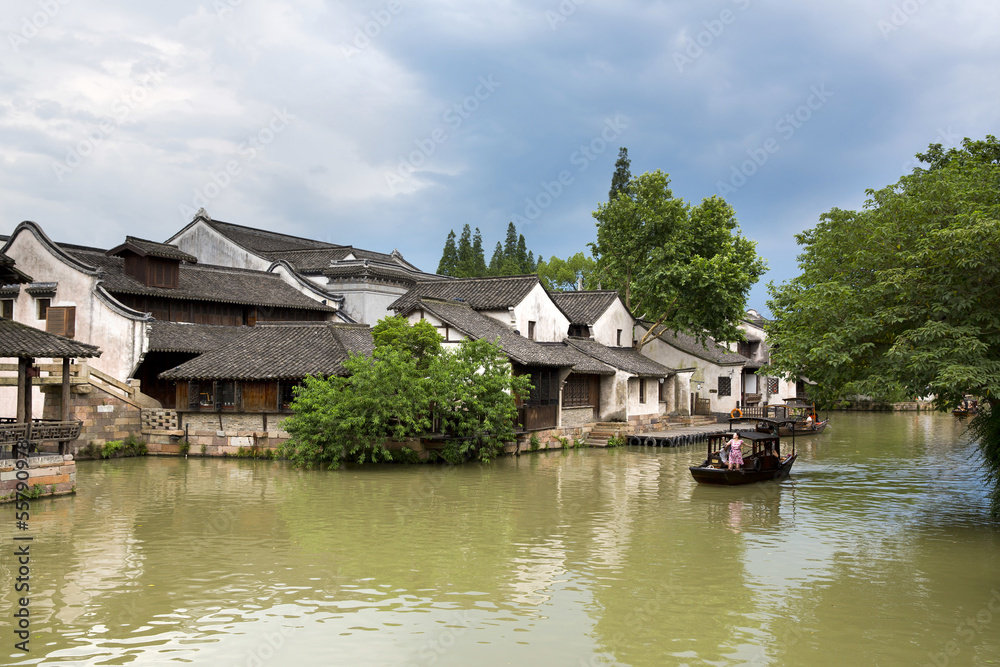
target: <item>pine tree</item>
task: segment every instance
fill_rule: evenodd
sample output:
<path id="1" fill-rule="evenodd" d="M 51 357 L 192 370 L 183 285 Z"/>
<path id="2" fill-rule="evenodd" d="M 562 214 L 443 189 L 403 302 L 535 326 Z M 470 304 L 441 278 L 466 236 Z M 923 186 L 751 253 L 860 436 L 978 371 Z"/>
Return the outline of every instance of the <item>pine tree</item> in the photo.
<path id="1" fill-rule="evenodd" d="M 615 164 L 615 168 L 609 193 L 609 201 L 613 201 L 617 193 L 621 192 L 628 193 L 628 184 L 631 179 L 630 166 L 630 161 L 626 147 L 620 147 L 619 156 Z"/>
<path id="2" fill-rule="evenodd" d="M 479 228 L 477 227 L 473 238 L 472 253 L 474 277 L 481 277 L 487 275 L 487 266 L 485 260 L 481 233 Z"/>
<path id="3" fill-rule="evenodd" d="M 488 275 L 493 276 L 498 276 L 502 275 L 504 259 L 502 244 L 498 240 L 488 268 Z"/>
<path id="4" fill-rule="evenodd" d="M 516 228 L 513 222 L 509 222 L 504 245 L 504 258 L 507 260 L 514 260 L 517 255 L 517 247 L 518 237 Z"/>
<path id="5" fill-rule="evenodd" d="M 457 269 L 458 261 L 458 254 L 455 242 L 455 234 L 453 230 L 450 230 L 444 247 L 442 256 L 437 271 L 438 275 L 454 276 Z"/>
<path id="6" fill-rule="evenodd" d="M 474 273 L 474 266 L 473 251 L 470 226 L 465 224 L 458 245 L 457 270 L 454 277 L 471 277 Z"/>
<path id="7" fill-rule="evenodd" d="M 521 233 L 518 238 L 517 253 L 515 259 L 518 274 L 533 273 L 533 268 L 528 268 L 528 260 L 525 237 Z"/>

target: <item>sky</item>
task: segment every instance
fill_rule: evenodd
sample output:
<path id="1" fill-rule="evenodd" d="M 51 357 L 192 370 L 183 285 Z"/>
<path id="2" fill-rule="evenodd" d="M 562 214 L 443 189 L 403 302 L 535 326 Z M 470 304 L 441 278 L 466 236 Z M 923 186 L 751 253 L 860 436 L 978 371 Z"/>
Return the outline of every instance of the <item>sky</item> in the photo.
<path id="1" fill-rule="evenodd" d="M 595 239 L 594 209 L 606 199 L 619 147 L 627 147 L 633 175 L 658 169 L 670 174 L 673 194 L 693 203 L 718 194 L 735 208 L 742 234 L 755 241 L 770 270 L 750 293 L 748 305 L 766 314 L 767 284 L 797 276 L 795 233 L 813 227 L 826 210 L 863 207 L 866 189 L 887 186 L 917 166 L 914 155 L 933 143 L 957 147 L 963 138 L 997 134 L 1000 117 L 1000 3 L 983 0 L 845 0 L 798 3 L 757 0 L 717 0 L 695 3 L 618 0 L 451 0 L 344 2 L 316 0 L 129 0 L 6 0 L 0 33 L 0 233 L 9 234 L 21 220 L 35 220 L 54 241 L 110 248 L 132 235 L 164 242 L 204 207 L 214 219 L 385 252 L 397 249 L 421 269 L 435 271 L 448 232 L 469 225 L 482 231 L 487 261 L 512 220 L 535 255 L 567 257 Z"/>

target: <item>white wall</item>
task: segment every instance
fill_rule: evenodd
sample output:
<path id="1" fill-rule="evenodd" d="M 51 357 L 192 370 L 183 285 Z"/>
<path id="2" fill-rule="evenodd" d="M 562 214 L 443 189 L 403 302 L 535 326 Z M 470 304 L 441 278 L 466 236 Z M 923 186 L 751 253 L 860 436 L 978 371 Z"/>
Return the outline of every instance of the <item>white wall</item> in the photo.
<path id="1" fill-rule="evenodd" d="M 657 398 L 658 384 L 658 380 L 654 378 L 639 378 L 633 377 L 628 379 L 628 416 L 644 415 L 649 414 L 660 414 L 660 405 Z M 645 384 L 645 403 L 640 403 L 640 384 Z"/>
<path id="2" fill-rule="evenodd" d="M 613 347 L 618 346 L 617 337 L 617 331 L 621 329 L 621 347 L 631 347 L 633 338 L 633 329 L 634 321 L 619 297 L 592 327 L 592 336 L 595 341 L 604 345 Z"/>
<path id="3" fill-rule="evenodd" d="M 568 336 L 569 320 L 558 308 L 549 295 L 540 284 L 536 284 L 520 303 L 514 307 L 515 327 L 524 337 L 528 336 L 528 322 L 532 321 L 536 322 L 534 340 L 541 342 L 558 342 L 564 340 Z"/>
<path id="4" fill-rule="evenodd" d="M 669 409 L 676 410 L 681 414 L 690 413 L 690 392 L 694 391 L 700 398 L 710 398 L 712 413 L 728 413 L 736 407 L 737 402 L 740 398 L 741 366 L 722 366 L 674 347 L 656 338 L 643 347 L 642 354 L 670 368 L 679 369 L 693 369 L 689 375 L 689 386 L 684 397 L 676 396 L 677 404 Z M 720 377 L 730 377 L 730 395 L 720 397 L 717 392 Z M 640 335 L 644 330 L 640 327 L 636 327 Z"/>
<path id="5" fill-rule="evenodd" d="M 343 281 L 330 284 L 326 289 L 344 297 L 344 301 L 341 307 L 344 312 L 355 321 L 373 326 L 380 320 L 387 316 L 396 314 L 388 309 L 391 304 L 408 291 L 405 286 Z"/>
<path id="6" fill-rule="evenodd" d="M 272 262 L 240 247 L 199 219 L 187 229 L 178 233 L 170 242 L 177 245 L 179 249 L 198 258 L 199 263 L 239 268 L 243 268 L 266 271 Z"/>

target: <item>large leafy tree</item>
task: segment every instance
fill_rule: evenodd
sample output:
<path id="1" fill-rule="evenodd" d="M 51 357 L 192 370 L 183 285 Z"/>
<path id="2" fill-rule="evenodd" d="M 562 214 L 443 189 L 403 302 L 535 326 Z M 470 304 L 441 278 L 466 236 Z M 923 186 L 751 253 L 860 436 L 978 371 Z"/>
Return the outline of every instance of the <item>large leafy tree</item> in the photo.
<path id="1" fill-rule="evenodd" d="M 831 400 L 855 393 L 883 397 L 902 392 L 911 396 L 934 395 L 939 408 L 953 407 L 967 391 L 985 398 L 989 407 L 973 422 L 1000 500 L 1000 290 L 1000 143 L 993 135 L 981 141 L 965 139 L 961 148 L 944 149 L 937 143 L 916 157 L 924 164 L 889 187 L 870 191 L 863 211 L 832 210 L 821 216 L 819 225 L 795 237 L 804 250 L 799 257 L 801 275 L 778 286 L 769 286 L 772 298 L 769 305 L 776 320 L 768 326 L 773 372 L 810 377 L 819 400 Z"/>
<path id="2" fill-rule="evenodd" d="M 737 340 L 742 337 L 735 323 L 744 315 L 749 291 L 766 269 L 766 263 L 756 254 L 756 243 L 740 235 L 734 210 L 721 198 L 713 196 L 694 206 L 672 195 L 667 174 L 657 170 L 631 179 L 625 189 L 593 213 L 597 221 L 597 241 L 589 245 L 597 261 L 598 278 L 604 287 L 619 289 L 630 311 L 654 323 L 638 342 L 639 349 L 667 331 L 687 332 L 701 339 Z"/>
<path id="3" fill-rule="evenodd" d="M 297 464 L 337 467 L 346 460 L 361 463 L 393 460 L 384 444 L 429 433 L 436 419 L 441 432 L 451 439 L 445 455 L 453 462 L 472 459 L 487 461 L 501 454 L 504 444 L 514 440 L 515 395 L 526 395 L 530 390 L 530 378 L 513 376 L 508 358 L 497 345 L 488 341 L 463 341 L 453 353 L 443 350 L 439 333 L 425 320 L 411 326 L 403 317 L 386 317 L 373 328 L 374 350 L 371 356 L 353 355 L 343 364 L 350 374 L 346 377 L 306 378 L 292 405 L 294 413 L 283 424 L 292 437 L 283 452 Z"/>
<path id="4" fill-rule="evenodd" d="M 595 274 L 596 264 L 595 260 L 587 256 L 581 251 L 564 260 L 553 255 L 548 261 L 538 260 L 537 272 L 544 287 L 551 291 L 570 291 L 580 289 L 597 289 L 599 285 Z"/>

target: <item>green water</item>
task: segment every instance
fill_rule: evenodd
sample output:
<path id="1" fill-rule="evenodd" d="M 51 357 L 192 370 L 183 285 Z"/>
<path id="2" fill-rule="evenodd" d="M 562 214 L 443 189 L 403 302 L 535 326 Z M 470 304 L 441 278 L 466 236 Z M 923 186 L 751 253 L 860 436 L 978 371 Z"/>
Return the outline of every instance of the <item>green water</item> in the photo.
<path id="1" fill-rule="evenodd" d="M 948 415 L 835 413 L 827 433 L 796 441 L 800 455 L 788 481 L 735 488 L 698 487 L 686 469 L 703 458 L 702 445 L 676 449 L 583 450 L 523 456 L 484 466 L 368 468 L 326 472 L 296 470 L 282 463 L 169 457 L 79 463 L 76 497 L 32 502 L 31 653 L 17 652 L 6 622 L 0 640 L 0 663 L 15 665 L 437 665 L 961 665 L 1000 664 L 1000 527 L 991 521 L 973 446 L 963 437 L 962 424 Z M 13 506 L 5 505 L 1 522 L 0 607 L 8 620 L 14 607 Z"/>

